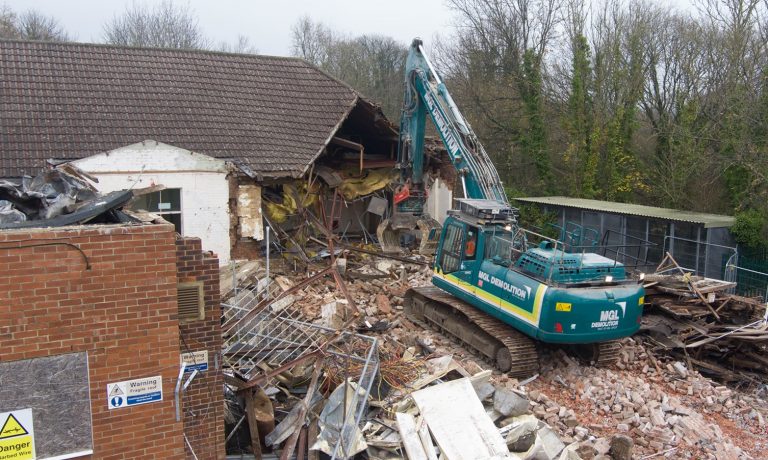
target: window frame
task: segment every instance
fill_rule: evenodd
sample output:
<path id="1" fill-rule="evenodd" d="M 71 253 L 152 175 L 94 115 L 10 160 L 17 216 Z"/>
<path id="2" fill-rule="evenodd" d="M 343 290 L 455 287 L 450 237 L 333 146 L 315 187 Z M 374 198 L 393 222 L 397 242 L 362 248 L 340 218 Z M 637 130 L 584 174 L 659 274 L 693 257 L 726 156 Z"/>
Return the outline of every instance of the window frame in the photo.
<path id="1" fill-rule="evenodd" d="M 157 196 L 157 210 L 153 210 L 145 209 L 145 211 L 155 214 L 164 218 L 170 215 L 178 216 L 178 227 L 175 222 L 168 221 L 173 224 L 177 232 L 178 233 L 183 235 L 184 224 L 183 211 L 183 189 L 179 187 L 173 187 L 145 194 L 141 196 L 145 203 L 150 203 L 150 197 Z M 178 191 L 178 209 L 164 210 L 159 209 L 159 204 L 164 203 L 163 198 L 164 191 L 167 194 L 172 191 Z M 132 209 L 142 209 L 136 207 L 136 205 L 132 205 Z M 147 205 L 146 208 L 151 207 Z"/>

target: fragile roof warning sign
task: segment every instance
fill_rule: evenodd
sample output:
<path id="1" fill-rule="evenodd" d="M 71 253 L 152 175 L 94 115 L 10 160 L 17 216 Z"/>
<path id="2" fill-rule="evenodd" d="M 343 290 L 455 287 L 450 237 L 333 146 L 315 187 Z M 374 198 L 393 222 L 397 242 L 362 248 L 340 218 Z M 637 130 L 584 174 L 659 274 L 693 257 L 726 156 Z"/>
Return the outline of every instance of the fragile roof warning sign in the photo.
<path id="1" fill-rule="evenodd" d="M 185 372 L 190 372 L 197 370 L 201 372 L 208 370 L 208 350 L 200 350 L 202 351 L 197 351 L 185 353 L 181 353 L 181 362 L 186 363 Z"/>
<path id="2" fill-rule="evenodd" d="M 162 376 L 156 376 L 107 384 L 107 400 L 109 409 L 115 409 L 162 401 L 163 397 L 162 392 Z"/>
<path id="3" fill-rule="evenodd" d="M 32 417 L 32 409 L 25 409 L 8 412 L 0 413 L 0 460 L 23 460 L 35 458 L 34 432 Z"/>

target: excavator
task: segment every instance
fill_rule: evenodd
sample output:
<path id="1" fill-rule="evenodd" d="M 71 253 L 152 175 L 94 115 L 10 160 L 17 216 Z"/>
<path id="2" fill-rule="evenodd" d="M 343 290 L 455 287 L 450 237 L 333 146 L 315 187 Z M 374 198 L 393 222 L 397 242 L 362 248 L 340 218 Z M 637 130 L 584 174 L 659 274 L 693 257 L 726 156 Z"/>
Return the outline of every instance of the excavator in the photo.
<path id="1" fill-rule="evenodd" d="M 417 38 L 411 44 L 406 63 L 406 84 L 398 153 L 399 181 L 395 190 L 392 217 L 381 224 L 377 232 L 383 245 L 395 245 L 405 228 L 417 229 L 421 235 L 420 250 L 434 252 L 432 286 L 412 288 L 405 295 L 405 312 L 410 319 L 435 329 L 474 350 L 509 375 L 522 378 L 535 374 L 539 368 L 538 343 L 564 345 L 595 365 L 606 365 L 615 361 L 618 354 L 618 340 L 631 335 L 639 329 L 644 298 L 641 279 L 631 279 L 623 264 L 595 253 L 569 253 L 562 242 L 521 228 L 517 221 L 517 210 L 510 205 L 496 168 L 467 121 L 462 115 L 437 72 L 425 54 L 422 41 Z M 424 180 L 424 144 L 427 113 L 431 119 L 458 174 L 464 197 L 457 200 L 442 226 L 424 211 L 428 190 Z"/>

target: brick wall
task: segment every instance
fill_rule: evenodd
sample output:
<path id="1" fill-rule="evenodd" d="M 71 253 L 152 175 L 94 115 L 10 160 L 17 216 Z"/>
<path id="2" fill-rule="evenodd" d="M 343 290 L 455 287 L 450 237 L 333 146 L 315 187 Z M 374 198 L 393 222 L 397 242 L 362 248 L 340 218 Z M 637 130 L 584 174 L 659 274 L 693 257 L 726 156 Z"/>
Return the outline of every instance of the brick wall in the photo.
<path id="1" fill-rule="evenodd" d="M 220 321 L 221 316 L 218 260 L 215 254 L 202 252 L 200 238 L 181 238 L 177 240 L 178 278 L 179 283 L 199 281 L 204 283 L 205 319 L 196 321 L 184 322 L 180 324 L 181 352 L 208 351 L 208 370 L 198 373 L 185 392 L 183 398 L 184 424 L 184 432 L 198 459 L 225 459 L 224 438 L 224 422 L 223 377 L 220 366 L 220 355 L 222 344 Z M 194 458 L 188 447 L 186 453 L 188 459 Z"/>
<path id="2" fill-rule="evenodd" d="M 178 375 L 180 343 L 176 295 L 176 247 L 172 225 L 129 226 L 112 225 L 0 232 L 0 330 L 0 360 L 9 361 L 83 351 L 88 353 L 94 455 L 82 458 L 107 459 L 181 459 L 185 457 L 182 422 L 175 422 L 174 387 Z M 107 407 L 106 388 L 109 383 L 161 375 L 163 380 L 163 401 L 111 410 Z M 83 256 L 75 247 L 81 249 L 91 268 L 87 269 Z"/>

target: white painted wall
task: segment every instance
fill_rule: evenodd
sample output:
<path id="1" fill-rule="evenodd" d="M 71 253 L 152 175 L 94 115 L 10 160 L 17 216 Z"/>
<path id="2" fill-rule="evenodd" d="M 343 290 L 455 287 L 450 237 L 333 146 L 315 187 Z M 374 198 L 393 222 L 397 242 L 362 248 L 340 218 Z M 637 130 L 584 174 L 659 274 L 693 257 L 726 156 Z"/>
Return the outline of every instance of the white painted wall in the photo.
<path id="1" fill-rule="evenodd" d="M 167 188 L 181 188 L 182 227 L 184 236 L 200 237 L 203 249 L 212 251 L 217 254 L 221 265 L 228 264 L 230 257 L 230 236 L 229 187 L 227 179 L 228 167 L 224 161 L 151 140 L 142 142 L 72 162 L 75 166 L 95 176 L 100 181 L 96 185 L 101 192 L 163 185 Z"/>
<path id="2" fill-rule="evenodd" d="M 438 178 L 436 178 L 429 191 L 426 205 L 428 213 L 442 225 L 447 216 L 447 211 L 451 209 L 452 203 L 452 191 L 443 181 Z"/>

